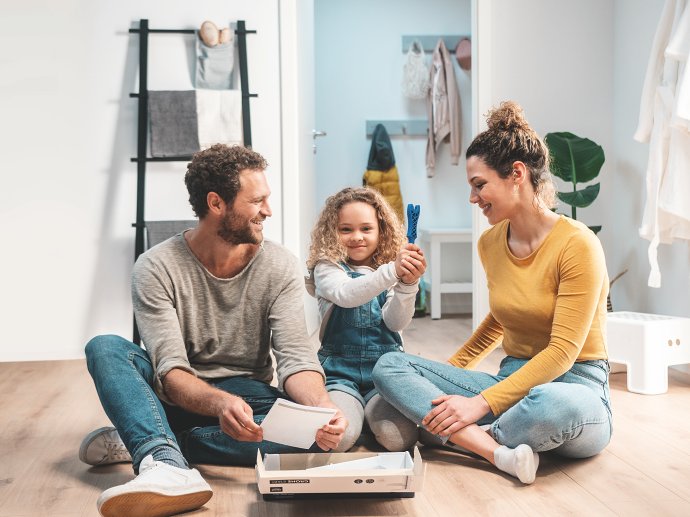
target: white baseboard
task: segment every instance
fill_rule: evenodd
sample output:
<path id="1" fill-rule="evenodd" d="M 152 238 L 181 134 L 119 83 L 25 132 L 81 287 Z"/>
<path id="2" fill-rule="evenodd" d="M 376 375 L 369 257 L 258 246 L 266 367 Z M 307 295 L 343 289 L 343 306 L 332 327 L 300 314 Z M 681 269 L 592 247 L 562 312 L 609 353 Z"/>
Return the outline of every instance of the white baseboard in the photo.
<path id="1" fill-rule="evenodd" d="M 445 293 L 441 295 L 442 301 L 441 299 L 442 313 L 445 314 L 472 314 L 472 295 L 463 293 Z M 430 294 L 426 301 L 430 302 Z"/>
<path id="2" fill-rule="evenodd" d="M 671 366 L 672 369 L 686 375 L 690 376 L 690 364 L 685 364 L 683 365 L 679 365 Z"/>

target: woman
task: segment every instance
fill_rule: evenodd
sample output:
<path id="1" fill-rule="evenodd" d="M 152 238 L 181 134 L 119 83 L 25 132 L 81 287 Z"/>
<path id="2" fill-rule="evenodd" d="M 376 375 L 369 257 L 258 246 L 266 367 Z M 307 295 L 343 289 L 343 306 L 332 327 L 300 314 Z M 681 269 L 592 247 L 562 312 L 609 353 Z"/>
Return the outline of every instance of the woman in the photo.
<path id="1" fill-rule="evenodd" d="M 373 371 L 374 382 L 382 396 L 412 420 L 439 437 L 483 456 L 496 466 L 530 484 L 539 462 L 536 454 L 531 462 L 528 452 L 553 451 L 566 457 L 583 458 L 597 454 L 610 442 L 612 420 L 609 402 L 608 367 L 605 339 L 606 303 L 608 282 L 603 251 L 597 238 L 585 225 L 551 211 L 554 195 L 549 168 L 548 149 L 523 117 L 522 110 L 515 102 L 506 102 L 488 115 L 488 129 L 474 139 L 467 151 L 467 178 L 471 187 L 470 202 L 478 205 L 493 227 L 484 233 L 477 244 L 488 281 L 490 312 L 468 340 L 450 359 L 450 366 L 405 354 L 384 354 Z M 469 370 L 502 341 L 506 356 L 497 375 Z M 490 424 L 486 433 L 478 426 Z"/>

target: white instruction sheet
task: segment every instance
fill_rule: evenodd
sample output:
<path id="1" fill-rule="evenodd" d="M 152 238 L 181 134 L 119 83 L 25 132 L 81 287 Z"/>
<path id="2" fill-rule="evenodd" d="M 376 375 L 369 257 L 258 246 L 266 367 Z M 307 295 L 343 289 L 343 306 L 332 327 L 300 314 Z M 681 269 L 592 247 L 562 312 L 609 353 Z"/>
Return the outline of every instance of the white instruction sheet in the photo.
<path id="1" fill-rule="evenodd" d="M 371 457 L 337 463 L 332 463 L 317 467 L 312 467 L 305 469 L 310 471 L 329 470 L 341 470 L 345 471 L 352 470 L 370 470 L 390 468 L 384 462 L 380 461 L 379 457 Z"/>
<path id="2" fill-rule="evenodd" d="M 307 449 L 311 447 L 315 440 L 316 432 L 331 420 L 336 413 L 336 409 L 301 405 L 284 399 L 277 399 L 260 426 L 263 428 L 263 438 L 266 440 L 291 446 Z"/>

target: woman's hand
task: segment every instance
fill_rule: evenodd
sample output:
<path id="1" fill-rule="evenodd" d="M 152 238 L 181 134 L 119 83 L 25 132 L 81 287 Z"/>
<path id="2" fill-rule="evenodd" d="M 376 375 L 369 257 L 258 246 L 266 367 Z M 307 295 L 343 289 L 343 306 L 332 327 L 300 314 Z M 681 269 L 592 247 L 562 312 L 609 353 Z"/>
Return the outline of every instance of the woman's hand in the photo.
<path id="1" fill-rule="evenodd" d="M 482 395 L 477 395 L 473 397 L 465 397 L 457 395 L 444 395 L 431 401 L 436 407 L 427 414 L 422 421 L 422 425 L 430 432 L 442 436 L 449 436 L 467 426 L 476 422 L 490 411 L 490 407 Z"/>
<path id="2" fill-rule="evenodd" d="M 423 252 L 419 246 L 407 243 L 403 246 L 396 257 L 395 264 L 396 275 L 400 278 L 403 283 L 411 284 L 416 283 L 426 270 L 426 261 Z"/>

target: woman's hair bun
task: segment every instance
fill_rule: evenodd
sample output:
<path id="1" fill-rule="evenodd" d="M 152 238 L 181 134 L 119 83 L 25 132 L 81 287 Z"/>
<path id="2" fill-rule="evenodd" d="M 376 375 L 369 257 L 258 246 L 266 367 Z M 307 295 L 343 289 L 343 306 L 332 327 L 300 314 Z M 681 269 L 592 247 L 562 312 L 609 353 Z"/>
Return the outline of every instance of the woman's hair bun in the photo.
<path id="1" fill-rule="evenodd" d="M 524 116 L 522 107 L 513 101 L 504 101 L 496 108 L 490 111 L 487 116 L 487 124 L 489 130 L 507 131 L 524 130 L 531 129 Z"/>

